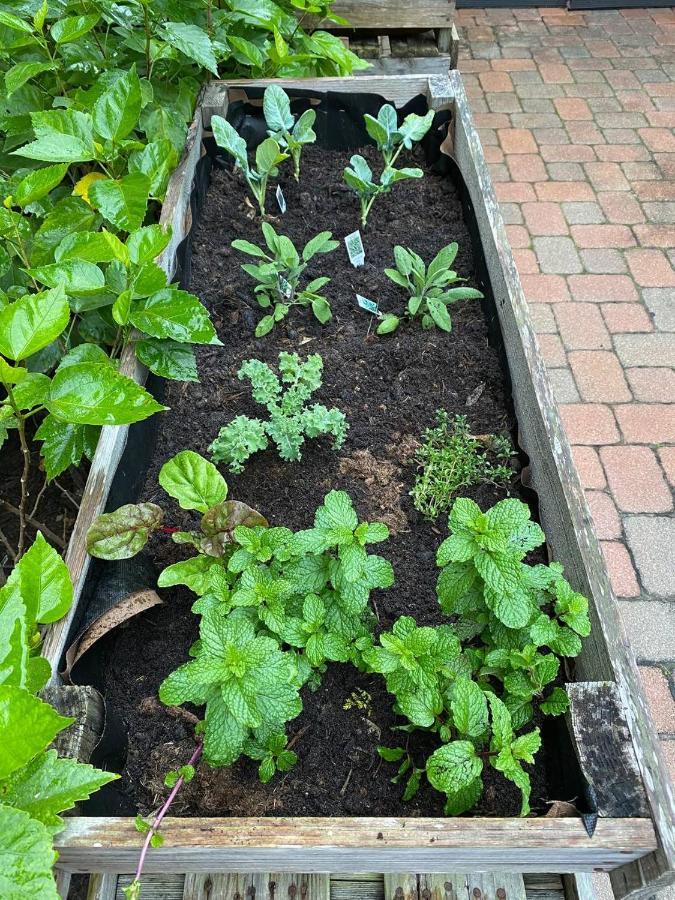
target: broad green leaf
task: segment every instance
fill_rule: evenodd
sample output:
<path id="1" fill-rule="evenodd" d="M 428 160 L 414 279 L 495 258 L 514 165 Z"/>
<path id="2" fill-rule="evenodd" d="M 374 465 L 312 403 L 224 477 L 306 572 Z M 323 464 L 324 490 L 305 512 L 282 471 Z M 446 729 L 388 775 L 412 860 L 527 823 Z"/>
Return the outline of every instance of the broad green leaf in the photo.
<path id="1" fill-rule="evenodd" d="M 5 74 L 5 82 L 6 92 L 8 97 L 24 85 L 28 81 L 45 72 L 56 68 L 56 64 L 51 62 L 36 62 L 21 62 L 8 69 Z"/>
<path id="2" fill-rule="evenodd" d="M 83 457 L 92 458 L 98 441 L 99 428 L 95 426 L 73 424 L 61 421 L 54 416 L 50 414 L 41 423 L 35 435 L 36 440 L 43 441 L 41 452 L 48 480 L 52 480 L 72 465 L 79 465 Z"/>
<path id="3" fill-rule="evenodd" d="M 31 113 L 32 128 L 37 139 L 12 153 L 17 155 L 40 161 L 73 163 L 90 161 L 96 158 L 96 150 L 93 139 L 91 115 L 70 109 L 55 109 Z"/>
<path id="4" fill-rule="evenodd" d="M 446 332 L 450 332 L 452 327 L 451 319 L 446 306 L 440 301 L 429 298 L 427 300 L 427 309 L 437 327 Z"/>
<path id="5" fill-rule="evenodd" d="M 448 794 L 444 811 L 447 816 L 458 816 L 472 808 L 480 797 L 483 789 L 482 780 L 478 777 L 464 788 L 458 791 Z"/>
<path id="6" fill-rule="evenodd" d="M 266 138 L 256 149 L 255 157 L 258 171 L 262 174 L 271 173 L 275 166 L 287 156 L 281 152 L 278 144 L 273 138 Z"/>
<path id="7" fill-rule="evenodd" d="M 186 450 L 179 453 L 162 466 L 159 475 L 159 483 L 169 495 L 178 501 L 181 508 L 189 510 L 194 509 L 204 513 L 212 507 L 224 501 L 227 495 L 227 483 L 214 465 L 193 451 Z"/>
<path id="8" fill-rule="evenodd" d="M 167 246 L 171 237 L 171 228 L 165 230 L 159 225 L 155 224 L 140 228 L 132 232 L 127 239 L 126 244 L 131 262 L 138 265 L 153 261 Z"/>
<path id="9" fill-rule="evenodd" d="M 289 98 L 285 91 L 278 85 L 274 84 L 267 87 L 264 93 L 263 102 L 263 109 L 265 120 L 269 129 L 274 132 L 290 131 L 294 123 L 294 118 L 291 112 Z"/>
<path id="10" fill-rule="evenodd" d="M 18 584 L 29 614 L 34 620 L 42 624 L 52 623 L 63 617 L 72 605 L 73 597 L 73 588 L 67 566 L 57 551 L 47 543 L 42 534 L 38 531 L 34 542 L 21 559 L 12 573 L 12 577 L 18 576 Z"/>
<path id="11" fill-rule="evenodd" d="M 0 309 L 0 351 L 5 357 L 17 361 L 25 359 L 45 347 L 57 338 L 68 325 L 70 318 L 70 308 L 62 286 L 37 294 L 29 294 Z"/>
<path id="12" fill-rule="evenodd" d="M 106 140 L 118 142 L 127 136 L 137 124 L 141 109 L 141 91 L 140 82 L 134 65 L 130 70 L 119 77 L 96 101 L 93 111 L 93 123 L 95 131 Z"/>
<path id="13" fill-rule="evenodd" d="M 9 685 L 0 685 L 0 778 L 5 778 L 13 772 L 25 765 L 38 753 L 47 747 L 58 733 L 70 724 L 74 719 L 61 716 L 49 705 L 22 688 Z"/>
<path id="14" fill-rule="evenodd" d="M 51 833 L 42 823 L 31 817 L 28 813 L 0 804 L 0 832 L 2 836 L 0 843 L 0 896 L 9 900 L 57 900 L 60 896 L 53 877 L 52 870 L 58 855 L 54 849 Z"/>
<path id="15" fill-rule="evenodd" d="M 59 758 L 54 749 L 37 756 L 23 768 L 16 771 L 5 781 L 0 783 L 0 794 L 3 803 L 24 811 L 49 828 L 57 830 L 63 826 L 59 813 L 73 808 L 76 802 L 84 800 L 105 784 L 117 779 L 119 775 L 98 770 L 91 766 L 70 758 Z"/>
<path id="16" fill-rule="evenodd" d="M 135 345 L 136 357 L 152 372 L 164 378 L 182 381 L 199 381 L 195 355 L 193 349 L 188 345 L 168 340 L 156 339 L 139 340 Z"/>
<path id="17" fill-rule="evenodd" d="M 201 555 L 174 564 L 167 567 L 160 573 L 157 583 L 159 587 L 168 587 L 183 584 L 200 596 L 208 590 L 214 575 L 223 571 L 222 561 L 215 557 Z"/>
<path id="18" fill-rule="evenodd" d="M 57 44 L 64 44 L 74 42 L 87 33 L 96 25 L 100 18 L 99 14 L 90 14 L 79 16 L 71 16 L 57 19 L 50 29 L 52 37 Z"/>
<path id="19" fill-rule="evenodd" d="M 142 420 L 166 408 L 155 401 L 149 393 L 135 382 L 109 366 L 101 366 L 94 363 L 80 363 L 57 371 L 52 381 L 50 393 L 45 403 L 47 409 L 62 421 L 86 425 L 115 425 L 128 424 Z"/>
<path id="20" fill-rule="evenodd" d="M 434 788 L 448 794 L 453 794 L 466 788 L 481 774 L 483 767 L 483 761 L 476 755 L 476 751 L 471 741 L 454 741 L 439 748 L 428 758 L 426 765 L 427 777 Z"/>
<path id="21" fill-rule="evenodd" d="M 15 203 L 20 207 L 24 207 L 46 196 L 50 191 L 61 183 L 68 169 L 68 165 L 64 163 L 45 167 L 31 172 L 20 181 L 13 195 Z"/>
<path id="22" fill-rule="evenodd" d="M 451 706 L 455 728 L 463 735 L 474 738 L 481 737 L 488 729 L 488 706 L 486 696 L 476 682 L 468 678 L 461 677 L 456 679 L 453 685 Z"/>
<path id="23" fill-rule="evenodd" d="M 146 299 L 133 302 L 130 314 L 130 320 L 140 331 L 157 338 L 167 338 L 184 343 L 213 344 L 219 343 L 207 310 L 193 294 L 170 287 L 158 291 Z"/>
<path id="24" fill-rule="evenodd" d="M 150 534 L 157 530 L 163 522 L 163 510 L 154 503 L 144 503 L 124 505 L 113 512 L 100 515 L 88 530 L 86 538 L 87 550 L 91 555 L 101 559 L 114 560 L 131 558 L 139 552 L 146 544 Z"/>
<path id="25" fill-rule="evenodd" d="M 148 177 L 150 195 L 155 198 L 163 200 L 170 177 L 177 165 L 179 160 L 178 154 L 172 142 L 164 137 L 149 143 L 141 150 L 137 150 L 130 154 L 128 162 L 128 169 L 130 173 L 140 173 Z"/>
<path id="26" fill-rule="evenodd" d="M 29 34 L 32 34 L 33 30 L 28 22 L 11 13 L 0 10 L 0 24 L 14 30 Z"/>
<path id="27" fill-rule="evenodd" d="M 27 372 L 24 378 L 13 388 L 12 393 L 15 404 L 21 410 L 30 410 L 43 403 L 49 391 L 50 381 L 48 377 L 41 373 L 35 372 Z"/>
<path id="28" fill-rule="evenodd" d="M 28 269 L 28 273 L 38 282 L 52 288 L 62 287 L 69 294 L 83 295 L 101 293 L 105 288 L 105 279 L 102 270 L 94 263 L 79 259 L 69 259 L 54 264 Z"/>
<path id="29" fill-rule="evenodd" d="M 165 22 L 162 28 L 163 35 L 166 41 L 190 59 L 194 61 L 217 77 L 218 73 L 218 66 L 211 41 L 207 33 L 196 25 L 179 22 Z"/>
<path id="30" fill-rule="evenodd" d="M 231 46 L 233 50 L 233 56 L 238 61 L 256 68 L 261 68 L 265 65 L 266 58 L 262 51 L 252 42 L 242 37 L 235 35 L 228 35 L 228 42 Z"/>
<path id="31" fill-rule="evenodd" d="M 401 319 L 395 315 L 391 314 L 386 314 L 376 329 L 376 333 L 379 335 L 384 335 L 392 333 L 397 329 Z"/>
<path id="32" fill-rule="evenodd" d="M 93 204 L 105 218 L 121 231 L 132 232 L 141 227 L 146 213 L 149 194 L 150 182 L 148 177 L 140 173 L 134 173 L 125 176 L 118 180 L 107 179 L 96 181 L 90 189 L 90 196 Z"/>

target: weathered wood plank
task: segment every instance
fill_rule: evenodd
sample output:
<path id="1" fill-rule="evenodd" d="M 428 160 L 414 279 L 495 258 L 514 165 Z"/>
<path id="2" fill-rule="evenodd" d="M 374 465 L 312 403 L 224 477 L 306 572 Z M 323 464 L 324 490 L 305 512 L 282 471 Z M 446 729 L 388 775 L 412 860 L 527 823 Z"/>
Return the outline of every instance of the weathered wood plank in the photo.
<path id="1" fill-rule="evenodd" d="M 573 742 L 583 775 L 591 786 L 599 815 L 610 817 L 649 816 L 649 808 L 625 716 L 616 685 L 612 682 L 574 682 L 566 686 L 570 702 L 568 720 Z"/>
<path id="2" fill-rule="evenodd" d="M 82 762 L 88 762 L 102 735 L 105 722 L 105 711 L 102 697 L 94 687 L 82 685 L 52 685 L 45 688 L 40 695 L 42 699 L 56 708 L 60 714 L 74 719 L 73 723 L 55 738 L 53 745 L 60 755 L 73 757 Z"/>
<path id="3" fill-rule="evenodd" d="M 425 873 L 419 875 L 419 886 L 420 900 L 467 900 L 467 880 L 465 874 L 451 873 Z"/>
<path id="4" fill-rule="evenodd" d="M 87 896 L 87 900 L 116 900 L 118 879 L 116 875 L 112 874 L 95 873 L 90 876 L 88 885 Z"/>
<path id="5" fill-rule="evenodd" d="M 459 72 L 449 72 L 449 90 L 455 94 L 455 128 L 452 151 L 467 182 L 483 243 L 511 374 L 515 386 L 514 399 L 523 447 L 530 459 L 533 486 L 538 495 L 542 523 L 553 556 L 565 565 L 566 575 L 576 589 L 590 597 L 591 636 L 584 641 L 582 654 L 575 660 L 577 677 L 586 681 L 615 681 L 628 723 L 634 748 L 661 843 L 660 852 L 653 857 L 650 870 L 656 880 L 670 878 L 675 867 L 675 794 L 660 753 L 656 733 L 626 634 L 621 622 L 592 520 L 539 348 L 482 149 Z M 617 881 L 615 891 L 622 889 Z"/>
<path id="6" fill-rule="evenodd" d="M 416 874 L 402 873 L 384 873 L 384 900 L 419 900 L 418 876 Z"/>
<path id="7" fill-rule="evenodd" d="M 462 872 L 478 868 L 561 872 L 611 868 L 649 853 L 657 845 L 653 825 L 649 819 L 601 819 L 591 839 L 579 818 L 475 819 L 309 818 L 218 819 L 167 818 L 164 827 L 165 844 L 148 855 L 147 872 L 253 872 L 268 871 L 272 860 L 275 871 L 318 872 L 377 868 L 386 872 L 423 868 L 425 872 L 446 871 L 449 865 Z M 114 872 L 133 870 L 139 852 L 138 835 L 132 818 L 96 818 L 72 817 L 54 840 L 62 868 L 75 872 L 101 871 Z"/>
<path id="8" fill-rule="evenodd" d="M 526 900 L 526 893 L 522 875 L 517 873 L 501 872 L 467 874 L 467 900 Z"/>
<path id="9" fill-rule="evenodd" d="M 185 876 L 183 900 L 329 900 L 330 893 L 329 874 L 263 873 L 211 873 L 205 874 L 189 873 Z"/>
<path id="10" fill-rule="evenodd" d="M 413 3 L 408 0 L 335 0 L 332 10 L 335 14 L 347 19 L 350 28 L 364 30 L 391 30 L 405 29 L 416 30 L 434 28 L 449 28 L 453 24 L 455 12 L 455 0 L 417 0 Z M 325 22 L 321 26 L 327 30 L 335 30 L 339 27 Z"/>
<path id="11" fill-rule="evenodd" d="M 79 602 L 90 563 L 90 558 L 86 550 L 86 534 L 94 519 L 104 510 L 108 495 L 127 440 L 128 426 L 105 426 L 102 430 L 92 463 L 78 514 L 65 556 L 74 588 L 73 604 L 66 616 L 50 626 L 45 635 L 41 653 L 52 665 L 52 684 L 60 683 L 58 671 L 72 624 L 75 619 Z M 160 225 L 172 228 L 171 242 L 156 261 L 172 279 L 176 269 L 175 250 L 191 226 L 190 197 L 195 168 L 202 151 L 202 116 L 198 106 L 187 134 L 185 151 L 181 162 L 171 176 L 160 218 Z M 129 346 L 123 351 L 119 371 L 143 385 L 148 372 L 137 360 L 133 348 Z"/>

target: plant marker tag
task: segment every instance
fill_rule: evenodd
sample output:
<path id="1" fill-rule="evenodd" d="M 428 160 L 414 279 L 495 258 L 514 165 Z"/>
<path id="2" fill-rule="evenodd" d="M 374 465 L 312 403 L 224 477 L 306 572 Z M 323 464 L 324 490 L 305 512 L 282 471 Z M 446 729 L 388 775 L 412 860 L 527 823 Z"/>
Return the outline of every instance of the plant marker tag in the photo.
<path id="1" fill-rule="evenodd" d="M 350 261 L 354 267 L 358 267 L 364 264 L 365 260 L 365 252 L 359 229 L 356 231 L 346 236 L 344 240 Z"/>
<path id="2" fill-rule="evenodd" d="M 293 289 L 291 284 L 280 274 L 278 277 L 278 289 L 280 294 L 286 299 L 290 299 L 293 293 Z"/>
<path id="3" fill-rule="evenodd" d="M 278 205 L 281 212 L 283 214 L 287 211 L 287 206 L 283 192 L 280 185 L 277 185 L 275 194 Z"/>
<path id="4" fill-rule="evenodd" d="M 359 307 L 371 313 L 379 318 L 383 317 L 379 311 L 378 304 L 371 300 L 357 293 L 356 297 Z"/>

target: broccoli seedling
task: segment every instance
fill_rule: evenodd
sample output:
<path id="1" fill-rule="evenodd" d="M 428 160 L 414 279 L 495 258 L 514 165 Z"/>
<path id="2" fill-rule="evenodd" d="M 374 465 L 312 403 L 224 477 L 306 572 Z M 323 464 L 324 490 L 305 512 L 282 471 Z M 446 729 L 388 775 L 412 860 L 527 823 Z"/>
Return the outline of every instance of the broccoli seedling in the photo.
<path id="1" fill-rule="evenodd" d="M 278 85 L 271 85 L 264 91 L 263 106 L 264 115 L 268 129 L 268 133 L 279 145 L 290 153 L 294 166 L 294 176 L 297 182 L 300 178 L 300 162 L 302 146 L 316 142 L 316 135 L 312 127 L 316 119 L 316 112 L 312 109 L 308 109 L 296 120 L 291 111 L 289 98 L 285 91 Z"/>
<path id="2" fill-rule="evenodd" d="M 216 115 L 212 117 L 211 127 L 217 144 L 234 158 L 236 165 L 240 168 L 259 207 L 261 216 L 265 215 L 265 204 L 268 179 L 278 174 L 278 165 L 288 158 L 288 154 L 282 152 L 278 142 L 271 138 L 267 138 L 257 147 L 255 152 L 256 168 L 252 168 L 249 163 L 246 143 L 228 121 L 220 116 Z"/>
<path id="3" fill-rule="evenodd" d="M 254 400 L 267 408 L 270 417 L 267 422 L 240 415 L 223 428 L 209 448 L 214 461 L 227 463 L 232 472 L 241 473 L 246 460 L 256 451 L 266 449 L 270 440 L 275 444 L 281 458 L 287 461 L 298 461 L 301 457 L 300 449 L 306 438 L 315 438 L 325 434 L 333 436 L 333 449 L 341 449 L 349 427 L 344 414 L 335 408 L 328 409 L 321 404 L 305 405 L 311 396 L 322 384 L 323 361 L 320 355 L 314 353 L 302 363 L 298 354 L 283 352 L 279 356 L 280 379 L 264 362 L 253 359 L 244 362 L 238 373 L 239 380 L 247 378 L 251 383 Z"/>
<path id="4" fill-rule="evenodd" d="M 394 247 L 394 253 L 396 268 L 385 268 L 385 273 L 389 279 L 406 290 L 409 296 L 405 316 L 410 319 L 420 316 L 423 328 L 427 329 L 435 326 L 446 332 L 450 332 L 452 327 L 451 317 L 448 309 L 449 305 L 459 300 L 483 298 L 483 294 L 472 287 L 451 287 L 464 281 L 451 267 L 458 250 L 458 244 L 453 242 L 445 247 L 438 253 L 427 267 L 421 257 L 412 250 L 398 246 Z M 391 313 L 385 315 L 376 332 L 381 335 L 395 331 L 403 317 Z"/>
<path id="5" fill-rule="evenodd" d="M 409 168 L 395 169 L 391 167 L 386 167 L 380 176 L 379 182 L 375 182 L 372 170 L 364 158 L 358 154 L 354 154 L 350 160 L 350 166 L 346 167 L 343 173 L 344 179 L 348 186 L 354 190 L 359 198 L 361 214 L 360 218 L 361 226 L 365 228 L 370 211 L 376 198 L 382 194 L 389 192 L 395 183 L 412 178 L 423 178 L 423 171 L 418 168 Z"/>
<path id="6" fill-rule="evenodd" d="M 428 132 L 433 122 L 434 112 L 430 110 L 423 116 L 412 113 L 405 117 L 403 122 L 399 127 L 397 112 L 393 106 L 385 104 L 380 109 L 376 118 L 368 114 L 364 116 L 367 132 L 376 143 L 383 156 L 385 167 L 392 167 L 403 149 L 411 149 L 414 143 L 420 141 Z"/>
<path id="7" fill-rule="evenodd" d="M 244 264 L 240 267 L 258 282 L 254 290 L 259 305 L 264 309 L 272 308 L 272 312 L 266 315 L 258 322 L 255 332 L 256 337 L 261 337 L 269 333 L 276 323 L 284 319 L 293 306 L 311 307 L 313 314 L 321 324 L 326 324 L 332 317 L 332 311 L 328 300 L 318 292 L 330 282 L 328 277 L 315 278 L 300 291 L 299 286 L 300 278 L 312 258 L 317 255 L 334 251 L 340 244 L 332 239 L 332 233 L 328 231 L 321 232 L 308 241 L 300 255 L 289 238 L 278 234 L 268 222 L 262 222 L 262 230 L 269 252 L 248 241 L 239 239 L 232 242 L 232 248 L 263 261 L 259 264 Z"/>

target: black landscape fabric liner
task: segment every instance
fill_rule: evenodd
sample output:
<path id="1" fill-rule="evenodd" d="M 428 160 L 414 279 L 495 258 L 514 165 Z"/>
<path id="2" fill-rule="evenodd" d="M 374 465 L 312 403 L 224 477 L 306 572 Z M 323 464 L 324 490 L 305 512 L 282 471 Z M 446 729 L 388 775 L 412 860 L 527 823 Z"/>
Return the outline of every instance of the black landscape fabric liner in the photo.
<path id="1" fill-rule="evenodd" d="M 318 146 L 335 150 L 352 150 L 372 143 L 365 129 L 363 115 L 367 112 L 376 116 L 385 99 L 373 94 L 318 93 L 295 89 L 288 91 L 293 99 L 293 112 L 299 114 L 311 105 L 317 112 L 315 128 Z M 79 607 L 79 614 L 71 630 L 70 644 L 75 643 L 93 622 L 134 591 L 155 587 L 157 573 L 148 555 L 142 554 L 130 561 L 109 562 L 93 559 Z M 441 145 L 446 135 L 451 113 L 444 111 L 435 116 L 434 123 L 422 144 L 427 163 L 434 171 L 451 179 L 459 192 L 471 238 L 475 269 L 475 280 L 486 297 L 481 304 L 487 321 L 490 341 L 500 354 L 507 392 L 511 385 L 497 314 L 475 216 L 466 186 L 455 162 L 441 152 Z M 130 427 L 127 445 L 114 478 L 106 511 L 138 501 L 153 455 L 158 433 L 159 415 Z M 555 719 L 544 722 L 546 743 L 553 753 L 552 768 L 559 778 L 559 795 L 570 797 L 576 791 L 578 808 L 586 810 L 587 827 L 592 833 L 595 805 L 583 781 L 563 720 Z M 201 214 L 213 167 L 231 168 L 231 159 L 209 138 L 205 138 L 206 153 L 197 165 L 191 198 L 193 228 L 178 247 L 174 280 L 188 290 L 191 279 L 192 233 Z M 261 105 L 237 100 L 228 108 L 228 117 L 252 150 L 267 136 Z M 124 757 L 125 736 L 122 724 L 112 717 L 97 756 L 118 768 Z M 74 667 L 74 682 L 100 684 L 100 656 L 95 645 Z M 84 807 L 89 814 L 110 814 L 116 811 L 105 789 Z M 427 111 L 427 100 L 420 95 L 398 110 L 400 120 L 412 112 L 423 114 Z M 164 394 L 165 381 L 150 374 L 146 387 L 161 401 Z M 251 100 L 262 99 L 262 89 L 246 88 Z M 528 499 L 536 514 L 536 495 L 530 492 Z"/>

